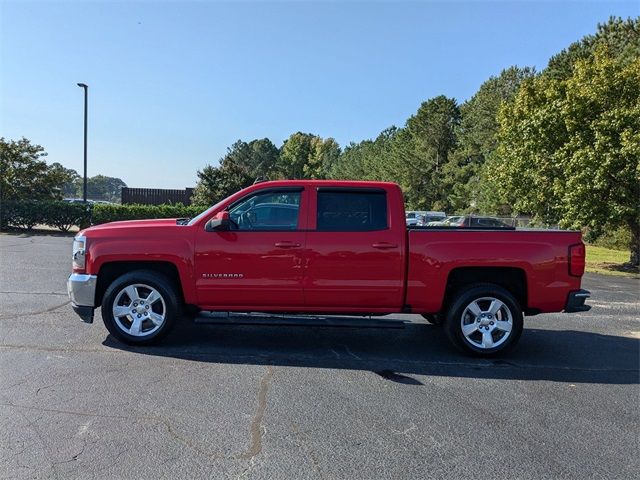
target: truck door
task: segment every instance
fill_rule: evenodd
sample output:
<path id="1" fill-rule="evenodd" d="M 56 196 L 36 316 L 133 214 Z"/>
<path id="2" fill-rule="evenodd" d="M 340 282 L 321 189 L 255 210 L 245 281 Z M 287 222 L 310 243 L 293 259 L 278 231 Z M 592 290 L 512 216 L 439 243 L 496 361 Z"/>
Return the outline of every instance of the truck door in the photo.
<path id="1" fill-rule="evenodd" d="M 252 307 L 294 307 L 304 305 L 302 284 L 303 280 L 306 214 L 306 195 L 303 187 L 281 187 L 254 191 L 228 207 L 231 221 L 231 230 L 207 232 L 204 228 L 196 233 L 196 253 L 195 258 L 196 286 L 199 304 L 212 309 L 219 307 L 242 310 Z"/>
<path id="2" fill-rule="evenodd" d="M 307 265 L 305 277 L 305 303 L 309 308 L 326 307 L 332 312 L 342 307 L 369 309 L 398 309 L 403 303 L 404 269 L 404 247 L 406 228 L 403 217 L 395 220 L 402 225 L 393 225 L 388 206 L 387 191 L 381 188 L 319 187 L 313 192 L 309 192 L 311 198 L 309 231 L 307 235 Z"/>

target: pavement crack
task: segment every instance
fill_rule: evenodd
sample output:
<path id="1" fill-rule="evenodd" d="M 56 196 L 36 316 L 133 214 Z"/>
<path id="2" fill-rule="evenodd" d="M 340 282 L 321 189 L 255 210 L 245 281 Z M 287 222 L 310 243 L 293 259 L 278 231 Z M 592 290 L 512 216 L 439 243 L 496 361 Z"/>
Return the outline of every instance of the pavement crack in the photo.
<path id="1" fill-rule="evenodd" d="M 63 307 L 70 303 L 70 300 L 68 300 L 63 303 L 46 309 L 36 311 L 17 314 L 0 315 L 0 320 L 11 319 L 43 314 L 48 313 Z"/>
<path id="2" fill-rule="evenodd" d="M 36 435 L 41 445 L 42 450 L 45 456 L 48 461 L 53 472 L 53 477 L 57 479 L 59 476 L 58 472 L 56 468 L 56 464 L 53 460 L 49 447 L 41 430 L 36 424 L 35 420 L 31 420 L 27 415 L 20 411 L 17 413 L 26 421 L 28 426 Z"/>
<path id="3" fill-rule="evenodd" d="M 65 293 L 57 292 L 35 292 L 15 291 L 0 291 L 0 294 L 9 294 L 30 295 L 43 295 L 64 296 L 68 296 L 68 293 L 64 292 Z"/>
<path id="4" fill-rule="evenodd" d="M 83 454 L 86 447 L 86 441 L 83 441 L 82 447 L 81 448 L 79 452 L 73 455 L 70 459 L 57 462 L 54 462 L 55 465 L 59 465 L 69 463 L 76 461 L 77 461 L 78 457 Z"/>
<path id="5" fill-rule="evenodd" d="M 48 385 L 41 387 L 37 388 L 36 392 L 35 393 L 36 397 L 40 392 L 42 390 L 47 389 L 52 387 L 56 385 L 57 384 L 50 384 L 52 385 Z"/>
<path id="6" fill-rule="evenodd" d="M 261 453 L 262 449 L 263 427 L 263 421 L 264 415 L 267 405 L 267 395 L 270 384 L 273 377 L 273 370 L 272 366 L 268 366 L 266 371 L 260 382 L 257 398 L 257 408 L 250 427 L 250 437 L 251 439 L 249 449 L 244 453 L 239 455 L 237 458 L 242 459 L 250 459 Z"/>
<path id="7" fill-rule="evenodd" d="M 263 420 L 267 405 L 267 395 L 273 376 L 274 370 L 272 366 L 268 366 L 266 371 L 261 380 L 257 395 L 257 405 L 256 412 L 251 422 L 249 431 L 250 435 L 250 443 L 248 448 L 245 452 L 229 456 L 215 452 L 209 452 L 201 448 L 190 439 L 180 434 L 168 420 L 160 416 L 133 416 L 104 414 L 22 405 L 10 403 L 0 403 L 0 406 L 12 407 L 21 410 L 26 410 L 62 414 L 85 417 L 129 420 L 143 420 L 156 422 L 162 425 L 171 437 L 196 452 L 211 459 L 222 459 L 251 460 L 261 453 L 264 429 Z M 32 428 L 36 429 L 24 414 L 19 413 L 28 421 Z M 51 462 L 55 475 L 55 467 L 56 463 Z M 67 463 L 75 459 L 73 459 L 58 463 Z M 43 447 L 47 448 L 42 438 Z M 80 455 L 82 451 L 75 457 Z"/>

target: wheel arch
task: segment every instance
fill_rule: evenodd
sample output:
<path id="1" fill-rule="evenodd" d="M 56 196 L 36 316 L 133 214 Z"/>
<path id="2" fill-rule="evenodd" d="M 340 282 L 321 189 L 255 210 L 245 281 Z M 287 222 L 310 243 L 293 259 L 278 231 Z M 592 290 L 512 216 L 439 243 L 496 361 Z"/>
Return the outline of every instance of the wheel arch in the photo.
<path id="1" fill-rule="evenodd" d="M 475 285 L 488 283 L 498 285 L 511 293 L 517 301 L 523 311 L 527 311 L 528 300 L 527 287 L 527 277 L 526 273 L 522 268 L 514 267 L 459 267 L 450 270 L 447 280 L 443 304 L 443 310 L 445 311 L 459 292 L 464 289 Z"/>
<path id="2" fill-rule="evenodd" d="M 172 284 L 179 298 L 184 302 L 185 298 L 179 271 L 176 265 L 168 261 L 115 261 L 102 264 L 97 275 L 97 280 L 95 302 L 96 306 L 101 305 L 107 288 L 118 278 L 122 275 L 137 270 L 142 270 L 156 272 L 165 276 Z"/>

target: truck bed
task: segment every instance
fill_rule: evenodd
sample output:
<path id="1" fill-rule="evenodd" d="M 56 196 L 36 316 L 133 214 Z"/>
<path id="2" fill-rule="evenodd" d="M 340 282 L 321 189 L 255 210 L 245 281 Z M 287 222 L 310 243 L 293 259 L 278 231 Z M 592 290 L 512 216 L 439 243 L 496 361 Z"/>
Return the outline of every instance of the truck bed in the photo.
<path id="1" fill-rule="evenodd" d="M 436 312 L 441 310 L 447 282 L 452 274 L 462 275 L 495 269 L 505 275 L 523 276 L 525 283 L 526 303 L 530 313 L 542 313 L 562 310 L 567 300 L 567 291 L 580 289 L 580 278 L 569 275 L 568 262 L 568 245 L 581 243 L 580 232 L 575 231 L 497 228 L 409 227 L 407 231 L 409 259 L 407 277 L 407 303 L 414 310 Z"/>

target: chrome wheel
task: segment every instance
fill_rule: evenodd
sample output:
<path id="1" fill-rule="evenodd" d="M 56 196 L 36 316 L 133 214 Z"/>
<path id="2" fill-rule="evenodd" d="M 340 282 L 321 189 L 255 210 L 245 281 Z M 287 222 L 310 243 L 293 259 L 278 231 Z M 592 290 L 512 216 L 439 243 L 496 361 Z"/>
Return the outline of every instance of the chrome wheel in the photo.
<path id="1" fill-rule="evenodd" d="M 512 313 L 505 303 L 494 297 L 483 297 L 475 300 L 468 304 L 464 310 L 461 317 L 461 326 L 462 332 L 466 340 L 472 345 L 477 348 L 487 350 L 495 348 L 507 341 L 513 329 L 513 318 Z"/>
<path id="2" fill-rule="evenodd" d="M 147 336 L 155 332 L 164 324 L 167 312 L 166 304 L 161 294 L 154 288 L 145 284 L 133 284 L 125 287 L 118 292 L 113 303 L 112 312 L 117 327 L 127 334 L 132 336 L 139 337 Z"/>

